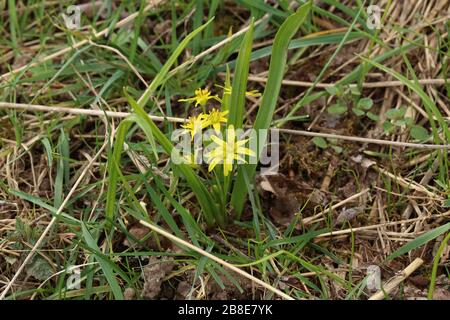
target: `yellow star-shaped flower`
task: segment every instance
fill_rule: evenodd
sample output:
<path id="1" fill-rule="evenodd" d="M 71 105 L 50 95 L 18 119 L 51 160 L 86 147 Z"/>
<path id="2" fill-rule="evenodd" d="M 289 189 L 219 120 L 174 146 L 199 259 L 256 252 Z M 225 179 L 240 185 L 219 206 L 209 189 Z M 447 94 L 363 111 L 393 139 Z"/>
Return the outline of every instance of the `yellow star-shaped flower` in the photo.
<path id="1" fill-rule="evenodd" d="M 208 171 L 212 171 L 217 164 L 223 164 L 223 170 L 224 176 L 228 176 L 228 174 L 232 171 L 233 165 L 234 160 L 241 161 L 245 163 L 244 155 L 255 156 L 255 153 L 251 150 L 243 146 L 247 143 L 248 139 L 236 141 L 236 136 L 234 126 L 230 125 L 227 130 L 227 136 L 226 141 L 221 139 L 216 136 L 211 136 L 212 140 L 216 147 L 204 156 L 210 159 Z"/>
<path id="2" fill-rule="evenodd" d="M 207 124 L 213 126 L 214 130 L 219 134 L 220 130 L 221 123 L 226 123 L 227 121 L 226 115 L 227 115 L 229 111 L 228 110 L 223 112 L 219 110 L 213 109 L 208 115 L 206 119 Z"/>
<path id="3" fill-rule="evenodd" d="M 201 115 L 189 117 L 189 119 L 187 123 L 181 126 L 183 128 L 190 132 L 192 139 L 194 139 L 195 135 L 200 132 L 202 132 L 202 130 L 208 126 L 208 123 L 204 120 L 206 120 L 206 115 L 202 114 L 199 114 Z"/>
<path id="4" fill-rule="evenodd" d="M 212 96 L 210 91 L 207 89 L 203 89 L 199 88 L 195 90 L 195 96 L 190 98 L 182 99 L 177 100 L 180 102 L 194 102 L 195 100 L 195 106 L 201 105 L 199 106 L 204 107 L 210 99 L 214 99 L 218 100 L 218 96 Z"/>

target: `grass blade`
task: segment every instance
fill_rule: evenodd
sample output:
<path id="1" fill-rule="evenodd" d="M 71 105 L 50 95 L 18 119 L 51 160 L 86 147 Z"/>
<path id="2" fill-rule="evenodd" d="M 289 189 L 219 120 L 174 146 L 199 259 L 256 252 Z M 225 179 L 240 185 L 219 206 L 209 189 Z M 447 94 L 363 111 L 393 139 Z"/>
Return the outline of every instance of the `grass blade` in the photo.
<path id="1" fill-rule="evenodd" d="M 95 258 L 99 263 L 114 295 L 115 299 L 122 300 L 124 299 L 121 288 L 115 277 L 113 270 L 110 265 L 111 262 L 100 255 L 98 252 L 101 252 L 94 239 L 88 230 L 85 224 L 83 223 L 81 224 L 83 236 L 87 244 L 93 251 Z"/>
<path id="2" fill-rule="evenodd" d="M 252 19 L 249 30 L 246 33 L 242 43 L 241 50 L 240 48 L 235 70 L 231 94 L 230 111 L 227 125 L 234 125 L 235 128 L 240 128 L 242 127 L 246 93 L 249 70 L 250 57 L 252 49 L 253 39 L 254 20 Z"/>
<path id="3" fill-rule="evenodd" d="M 144 93 L 138 101 L 138 103 L 141 107 L 145 106 L 148 101 L 155 91 L 159 86 L 170 78 L 169 70 L 175 62 L 184 49 L 195 36 L 203 30 L 211 23 L 213 18 L 206 23 L 193 31 L 180 43 L 166 62 Z"/>
<path id="4" fill-rule="evenodd" d="M 400 248 L 387 257 L 386 260 L 389 261 L 394 259 L 410 251 L 419 247 L 436 238 L 442 234 L 450 230 L 450 222 L 444 225 L 434 229 L 424 234 L 409 242 L 405 245 Z"/>

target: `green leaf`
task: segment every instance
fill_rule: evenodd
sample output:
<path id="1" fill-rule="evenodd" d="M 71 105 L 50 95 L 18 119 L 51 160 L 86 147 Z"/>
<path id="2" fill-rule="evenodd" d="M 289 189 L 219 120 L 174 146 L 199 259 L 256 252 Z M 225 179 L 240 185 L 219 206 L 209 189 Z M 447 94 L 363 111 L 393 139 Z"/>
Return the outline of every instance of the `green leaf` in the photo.
<path id="1" fill-rule="evenodd" d="M 320 137 L 314 137 L 313 140 L 312 140 L 314 144 L 320 148 L 325 149 L 328 147 L 328 144 L 324 138 Z"/>
<path id="2" fill-rule="evenodd" d="M 443 203 L 443 207 L 445 208 L 449 208 L 450 206 L 450 199 L 445 199 Z"/>
<path id="3" fill-rule="evenodd" d="M 26 266 L 26 273 L 31 276 L 38 280 L 43 281 L 47 280 L 49 278 L 53 275 L 52 266 L 41 256 L 36 254 Z"/>
<path id="4" fill-rule="evenodd" d="M 415 125 L 411 128 L 410 133 L 411 135 L 414 139 L 422 141 L 428 139 L 429 137 L 429 133 L 424 127 L 417 125 Z"/>
<path id="5" fill-rule="evenodd" d="M 325 90 L 328 91 L 326 92 L 332 96 L 337 95 L 338 95 L 340 91 L 338 87 L 336 86 L 331 86 L 329 87 L 325 87 Z"/>
<path id="6" fill-rule="evenodd" d="M 235 69 L 231 94 L 230 112 L 229 113 L 227 125 L 234 125 L 235 128 L 241 128 L 243 123 L 243 118 L 245 106 L 247 85 L 249 69 L 250 57 L 253 41 L 253 27 L 254 23 L 252 19 L 249 29 L 246 33 L 241 46 L 237 60 L 237 63 Z"/>
<path id="7" fill-rule="evenodd" d="M 67 213 L 62 212 L 57 216 L 56 214 L 58 210 L 58 209 L 48 204 L 41 199 L 35 196 L 26 193 L 19 190 L 10 189 L 9 192 L 13 195 L 30 202 L 49 211 L 52 215 L 57 217 L 63 222 L 67 224 L 76 225 L 78 225 L 78 220 L 70 215 L 66 214 Z"/>
<path id="8" fill-rule="evenodd" d="M 369 111 L 369 112 L 366 113 L 367 117 L 374 121 L 379 121 L 380 117 L 379 119 L 379 116 Z"/>
<path id="9" fill-rule="evenodd" d="M 53 163 L 53 156 L 51 144 L 48 138 L 46 137 L 45 137 L 41 139 L 41 141 L 44 146 L 46 153 L 48 161 L 48 166 L 51 167 L 52 167 Z"/>
<path id="10" fill-rule="evenodd" d="M 388 119 L 393 119 L 391 120 L 398 119 L 402 118 L 405 114 L 407 109 L 405 108 L 407 107 L 401 107 L 398 109 L 391 109 L 387 110 L 385 114 Z"/>
<path id="11" fill-rule="evenodd" d="M 112 262 L 101 254 L 101 251 L 96 242 L 88 230 L 85 224 L 82 222 L 81 224 L 83 237 L 87 245 L 93 253 L 95 258 L 100 265 L 102 269 L 104 276 L 105 276 L 114 295 L 115 299 L 122 300 L 124 299 L 121 288 L 117 280 L 113 270 L 112 265 L 111 267 Z"/>
<path id="12" fill-rule="evenodd" d="M 382 126 L 385 132 L 390 133 L 393 131 L 394 127 L 394 125 L 389 121 L 385 121 Z"/>
<path id="13" fill-rule="evenodd" d="M 145 120 L 139 117 L 135 117 L 133 120 L 137 123 L 138 123 L 146 135 L 148 142 L 149 142 L 155 158 L 155 161 L 158 161 L 158 154 L 156 145 L 154 137 L 152 132 L 151 129 L 144 125 L 144 124 L 140 122 Z M 135 110 L 139 110 L 139 106 L 138 106 L 136 101 L 128 94 L 126 90 L 124 90 L 124 94 L 130 106 Z"/>
<path id="14" fill-rule="evenodd" d="M 400 120 L 395 120 L 394 123 L 396 126 L 406 126 L 408 123 L 407 119 L 398 119 Z"/>
<path id="15" fill-rule="evenodd" d="M 59 158 L 57 162 L 57 167 L 55 180 L 54 187 L 54 207 L 59 208 L 63 201 L 63 194 L 64 180 L 67 184 L 69 179 L 69 172 L 69 162 L 68 160 L 70 155 L 69 152 L 69 144 L 68 139 L 63 129 L 61 129 L 61 134 L 58 141 L 58 148 Z"/>
<path id="16" fill-rule="evenodd" d="M 359 90 L 356 86 L 351 86 L 350 89 L 351 94 L 356 96 L 360 96 L 361 94 L 361 92 Z"/>
<path id="17" fill-rule="evenodd" d="M 339 154 L 342 153 L 343 149 L 342 147 L 333 145 L 334 146 L 331 146 L 335 152 Z"/>
<path id="18" fill-rule="evenodd" d="M 365 115 L 365 112 L 363 110 L 356 108 L 352 108 L 352 112 L 357 116 L 360 117 Z"/>
<path id="19" fill-rule="evenodd" d="M 339 115 L 343 114 L 347 112 L 347 106 L 344 105 L 339 103 L 336 103 L 327 108 L 327 112 L 331 114 L 338 115 Z"/>
<path id="20" fill-rule="evenodd" d="M 367 111 L 371 109 L 373 105 L 373 100 L 370 98 L 363 98 L 358 101 L 357 106 L 359 109 L 363 109 L 363 110 Z"/>

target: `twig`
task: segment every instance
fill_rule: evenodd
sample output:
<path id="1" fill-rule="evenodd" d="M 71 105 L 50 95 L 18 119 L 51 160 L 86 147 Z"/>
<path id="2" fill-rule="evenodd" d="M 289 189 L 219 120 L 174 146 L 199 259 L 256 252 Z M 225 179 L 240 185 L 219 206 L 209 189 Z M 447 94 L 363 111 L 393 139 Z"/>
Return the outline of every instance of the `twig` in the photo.
<path id="1" fill-rule="evenodd" d="M 365 143 L 381 145 L 387 145 L 397 147 L 406 147 L 420 149 L 450 149 L 450 145 L 425 144 L 402 142 L 385 140 L 333 134 L 298 130 L 289 129 L 269 128 L 272 130 L 278 130 L 279 132 L 297 135 L 315 137 L 319 137 Z M 65 113 L 81 115 L 96 116 L 107 116 L 113 118 L 124 118 L 132 114 L 131 113 L 125 112 L 104 111 L 85 109 L 51 106 L 35 105 L 4 102 L 0 102 L 0 109 L 17 109 L 27 111 L 54 112 L 59 113 Z M 161 122 L 166 121 L 180 123 L 184 123 L 188 120 L 182 118 L 172 117 L 166 117 L 150 115 L 148 116 L 154 121 Z"/>
<path id="2" fill-rule="evenodd" d="M 380 81 L 378 82 L 367 82 L 363 83 L 363 88 L 380 88 L 393 87 L 404 86 L 405 84 L 400 81 Z M 282 80 L 282 85 L 301 87 L 309 87 L 313 86 L 313 82 L 298 81 L 292 80 Z M 448 81 L 445 79 L 419 79 L 417 83 L 424 85 L 443 85 Z M 247 80 L 260 83 L 267 83 L 267 78 L 255 76 L 249 76 Z M 322 88 L 332 87 L 336 85 L 333 83 L 318 83 L 315 87 Z M 218 75 L 222 76 L 225 74 L 221 73 Z"/>
<path id="3" fill-rule="evenodd" d="M 406 267 L 402 272 L 383 285 L 383 290 L 381 290 L 376 293 L 369 298 L 369 300 L 380 300 L 384 299 L 385 296 L 389 294 L 402 282 L 408 277 L 424 263 L 423 259 L 417 258 L 414 261 Z"/>
<path id="4" fill-rule="evenodd" d="M 87 109 L 73 108 L 69 108 L 57 106 L 53 106 L 35 105 L 15 103 L 0 102 L 0 109 L 17 109 L 27 111 L 49 112 L 60 113 L 65 113 L 79 115 L 84 115 L 101 117 L 105 116 L 113 118 L 126 118 L 132 114 L 128 112 L 123 112 L 107 111 Z M 183 123 L 187 121 L 181 118 L 171 117 L 167 117 L 148 115 L 152 120 L 158 122 L 162 122 L 166 120 L 170 122 L 178 122 Z"/>
<path id="5" fill-rule="evenodd" d="M 375 229 L 388 226 L 398 225 L 410 222 L 424 221 L 425 220 L 446 217 L 450 216 L 450 211 L 440 214 L 408 219 L 404 220 L 383 223 L 367 226 L 362 227 L 350 228 L 342 230 L 333 231 L 321 234 L 316 236 L 316 238 L 321 238 L 333 236 L 337 236 L 347 234 L 368 230 Z"/>
<path id="6" fill-rule="evenodd" d="M 207 252 L 202 249 L 195 246 L 171 234 L 157 226 L 146 222 L 147 221 L 140 220 L 141 224 L 169 239 L 179 244 L 189 248 L 218 263 L 229 269 L 234 271 L 239 274 L 254 282 L 271 291 L 284 299 L 289 300 L 296 300 L 278 289 L 253 276 L 246 272 L 223 260 Z"/>
<path id="7" fill-rule="evenodd" d="M 345 204 L 354 200 L 367 193 L 371 189 L 367 188 L 360 192 L 351 196 L 350 197 L 339 202 L 329 208 L 326 209 L 313 216 L 302 219 L 302 224 L 309 224 L 313 222 L 317 222 L 323 220 L 322 216 L 329 212 L 334 210 L 340 207 Z M 317 220 L 315 220 L 319 218 L 321 218 L 321 219 Z"/>

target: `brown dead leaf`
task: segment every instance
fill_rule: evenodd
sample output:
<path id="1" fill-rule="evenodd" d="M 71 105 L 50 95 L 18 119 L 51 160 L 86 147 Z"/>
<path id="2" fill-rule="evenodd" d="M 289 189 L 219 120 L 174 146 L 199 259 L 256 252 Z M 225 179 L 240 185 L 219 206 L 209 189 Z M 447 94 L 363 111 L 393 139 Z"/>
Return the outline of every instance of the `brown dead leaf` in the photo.
<path id="1" fill-rule="evenodd" d="M 141 294 L 143 298 L 150 299 L 155 299 L 161 291 L 161 286 L 164 278 L 172 271 L 174 267 L 173 258 L 165 256 L 160 258 L 153 256 L 150 257 L 148 265 L 144 267 L 143 273 L 144 281 L 144 286 L 143 290 Z"/>
<path id="2" fill-rule="evenodd" d="M 326 203 L 327 201 L 324 193 L 317 189 L 313 188 L 305 182 L 297 180 L 296 178 L 289 178 L 282 174 L 276 174 L 274 175 L 259 175 L 255 178 L 257 190 L 265 201 L 270 215 L 275 222 L 282 225 L 287 225 L 291 223 L 296 213 L 306 204 L 306 208 L 313 208 L 317 205 Z"/>

